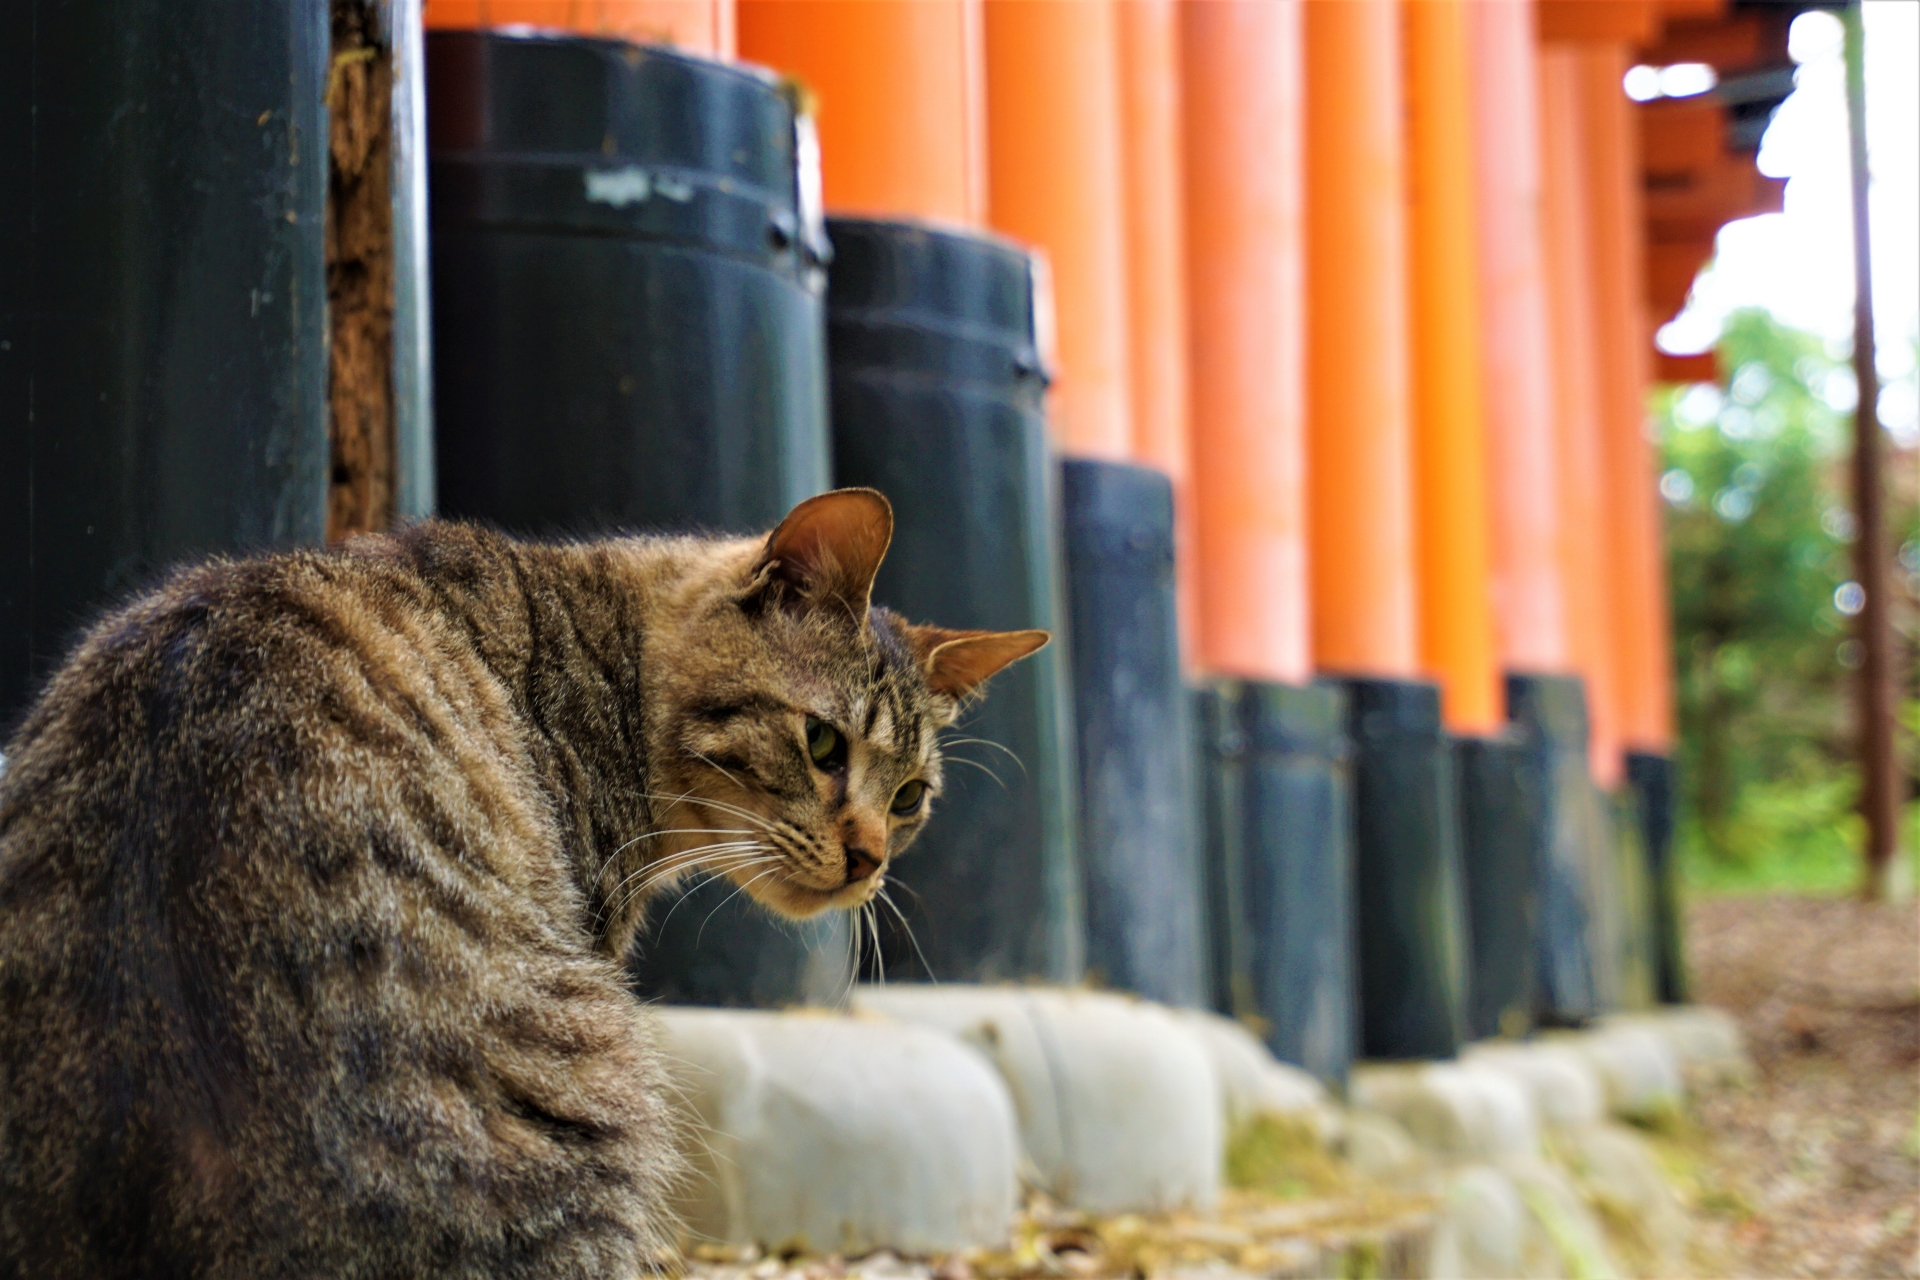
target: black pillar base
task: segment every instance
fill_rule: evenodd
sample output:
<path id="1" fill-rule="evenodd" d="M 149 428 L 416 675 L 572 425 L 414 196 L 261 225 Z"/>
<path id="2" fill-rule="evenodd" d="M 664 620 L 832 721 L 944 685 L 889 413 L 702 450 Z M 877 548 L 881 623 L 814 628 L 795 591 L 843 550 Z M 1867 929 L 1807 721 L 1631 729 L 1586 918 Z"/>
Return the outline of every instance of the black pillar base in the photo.
<path id="1" fill-rule="evenodd" d="M 1463 737 L 1454 740 L 1464 880 L 1471 945 L 1468 1027 L 1472 1037 L 1520 1036 L 1532 1028 L 1537 1001 L 1538 877 L 1544 838 L 1544 814 L 1537 772 L 1530 767 L 1526 743 L 1516 735 L 1495 738 Z"/>
<path id="2" fill-rule="evenodd" d="M 1651 913 L 1655 952 L 1655 995 L 1663 1003 L 1687 1003 L 1690 989 L 1685 961 L 1678 866 L 1673 856 L 1675 789 L 1675 766 L 1671 758 L 1653 753 L 1629 752 L 1626 758 L 1627 777 L 1637 799 L 1648 881 L 1652 892 Z"/>
<path id="3" fill-rule="evenodd" d="M 1426 682 L 1350 678 L 1339 680 L 1348 693 L 1348 731 L 1354 745 L 1357 954 L 1360 979 L 1361 1041 L 1364 1056 L 1375 1058 L 1444 1058 L 1454 1055 L 1467 1035 L 1468 944 L 1461 877 L 1458 816 L 1450 744 L 1441 727 L 1439 689 Z"/>
<path id="4" fill-rule="evenodd" d="M 1273 1053 L 1336 1086 L 1343 1085 L 1356 1050 L 1357 1012 L 1353 930 L 1352 775 L 1345 729 L 1346 696 L 1338 686 L 1221 681 L 1194 691 L 1200 749 L 1200 792 L 1206 840 L 1214 1008 L 1262 1028 Z"/>
<path id="5" fill-rule="evenodd" d="M 1082 864 L 1086 879 L 1087 973 L 1095 981 L 1174 1005 L 1203 1006 L 1206 1002 L 1201 856 L 1192 822 L 1190 735 L 1181 671 L 1174 580 L 1173 491 L 1164 472 L 1089 458 L 1061 462 L 1061 490 L 1079 766 Z"/>
<path id="6" fill-rule="evenodd" d="M 1506 679 L 1509 715 L 1524 742 L 1528 772 L 1540 798 L 1542 835 L 1538 867 L 1538 1021 L 1546 1025 L 1577 1025 L 1603 1010 L 1595 895 L 1596 867 L 1612 855 L 1606 817 L 1588 765 L 1588 727 L 1583 684 L 1577 677 L 1510 673 Z"/>

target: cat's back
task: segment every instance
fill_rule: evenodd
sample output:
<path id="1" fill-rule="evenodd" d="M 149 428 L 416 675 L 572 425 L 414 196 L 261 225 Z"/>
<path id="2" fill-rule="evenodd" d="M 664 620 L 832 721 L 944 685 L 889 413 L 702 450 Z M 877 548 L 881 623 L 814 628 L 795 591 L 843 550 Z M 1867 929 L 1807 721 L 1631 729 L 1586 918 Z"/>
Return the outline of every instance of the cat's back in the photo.
<path id="1" fill-rule="evenodd" d="M 14 733 L 0 782 L 0 922 L 32 902 L 13 883 L 22 876 L 82 879 L 107 897 L 140 864 L 248 836 L 250 819 L 335 816 L 369 781 L 440 754 L 509 755 L 523 746 L 510 698 L 485 662 L 469 619 L 447 606 L 445 579 L 470 587 L 490 573 L 505 547 L 483 531 L 442 527 L 427 539 L 372 539 L 350 552 L 302 552 L 194 566 L 102 618 L 86 633 Z M 248 861 L 257 870 L 273 860 L 257 847 Z M 213 824 L 207 832 L 184 829 L 198 819 Z"/>

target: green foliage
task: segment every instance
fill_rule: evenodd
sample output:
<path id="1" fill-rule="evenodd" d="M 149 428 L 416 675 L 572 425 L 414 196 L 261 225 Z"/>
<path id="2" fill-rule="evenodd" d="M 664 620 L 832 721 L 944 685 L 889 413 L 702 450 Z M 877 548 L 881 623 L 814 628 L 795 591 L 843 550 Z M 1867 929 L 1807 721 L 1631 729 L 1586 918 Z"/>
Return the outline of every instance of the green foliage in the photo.
<path id="1" fill-rule="evenodd" d="M 1862 826 L 1858 817 L 1850 670 L 1859 660 L 1841 587 L 1853 578 L 1847 463 L 1851 438 L 1851 370 L 1816 338 L 1781 326 L 1763 311 L 1746 311 L 1730 319 L 1719 349 L 1727 387 L 1693 386 L 1662 390 L 1654 402 L 1664 454 L 1683 795 L 1678 837 L 1683 868 L 1696 888 L 1723 890 L 1755 886 L 1839 892 L 1859 884 Z M 1894 542 L 1920 548 L 1910 484 L 1894 485 Z M 1894 453 L 1894 466 L 1912 466 L 1911 454 Z M 1911 608 L 1896 620 L 1910 628 Z"/>

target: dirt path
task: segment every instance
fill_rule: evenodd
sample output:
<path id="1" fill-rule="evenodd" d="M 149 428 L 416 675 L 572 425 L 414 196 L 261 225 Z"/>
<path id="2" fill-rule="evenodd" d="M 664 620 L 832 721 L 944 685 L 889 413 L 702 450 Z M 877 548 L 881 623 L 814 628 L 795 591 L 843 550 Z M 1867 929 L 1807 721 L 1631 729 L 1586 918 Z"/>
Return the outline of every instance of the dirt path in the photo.
<path id="1" fill-rule="evenodd" d="M 1697 902 L 1690 908 L 1688 944 L 1697 1000 L 1734 1011 L 1746 1031 L 1758 1070 L 1752 1087 L 1708 1096 L 1697 1117 L 1706 1130 L 1704 1182 L 1716 1189 L 1704 1201 L 1702 1244 L 1718 1274 L 1743 1277 L 1920 1277 L 1920 998 L 1920 912 L 1913 907 L 1868 906 L 1844 899 L 1728 898 Z"/>

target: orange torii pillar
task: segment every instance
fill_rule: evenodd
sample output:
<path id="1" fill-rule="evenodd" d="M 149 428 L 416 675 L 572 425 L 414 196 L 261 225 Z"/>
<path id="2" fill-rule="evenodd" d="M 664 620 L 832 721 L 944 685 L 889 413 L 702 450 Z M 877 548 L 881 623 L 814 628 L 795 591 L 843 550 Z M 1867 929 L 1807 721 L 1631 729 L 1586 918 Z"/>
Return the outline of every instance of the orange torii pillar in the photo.
<path id="1" fill-rule="evenodd" d="M 1622 79 L 1631 61 L 1627 47 L 1617 41 L 1579 44 L 1576 54 L 1591 224 L 1601 443 L 1609 583 L 1608 612 L 1613 634 L 1623 768 L 1636 800 L 1642 862 L 1624 864 L 1628 874 L 1644 872 L 1644 911 L 1626 917 L 1628 997 L 1682 1001 L 1686 993 L 1677 890 L 1670 854 L 1673 812 L 1671 652 L 1655 460 L 1646 427 L 1652 349 L 1643 290 L 1646 273 L 1642 171 L 1635 108 L 1623 92 Z"/>
<path id="2" fill-rule="evenodd" d="M 1179 6 L 1182 68 L 1185 247 L 1188 285 L 1192 484 L 1198 567 L 1195 662 L 1204 672 L 1304 685 L 1313 673 L 1306 566 L 1303 238 L 1302 6 L 1294 0 L 1215 0 Z"/>
<path id="3" fill-rule="evenodd" d="M 1376 1057 L 1450 1057 L 1467 1034 L 1465 924 L 1455 785 L 1450 748 L 1441 732 L 1439 688 L 1416 678 L 1421 669 L 1415 542 L 1402 14 L 1394 0 L 1344 0 L 1307 4 L 1305 13 L 1308 495 L 1313 648 L 1316 667 L 1344 678 L 1354 755 L 1355 928 L 1363 1053 Z"/>
<path id="4" fill-rule="evenodd" d="M 1044 252 L 1050 265 L 1056 337 L 1052 416 L 1056 438 L 1064 452 L 1118 460 L 1130 458 L 1133 448 L 1129 356 L 1128 291 L 1120 128 L 1117 14 L 1108 3 L 1063 3 L 1058 0 L 993 0 L 985 6 L 989 219 L 993 228 Z"/>
<path id="5" fill-rule="evenodd" d="M 1548 313 L 1542 194 L 1539 82 L 1531 0 L 1479 0 L 1466 10 L 1472 65 L 1473 168 L 1478 238 L 1484 384 L 1492 516 L 1495 632 L 1502 666 L 1512 674 L 1566 673 L 1571 667 L 1562 566 L 1563 514 L 1559 498 L 1559 447 L 1553 425 L 1559 400 Z"/>
<path id="6" fill-rule="evenodd" d="M 1176 576 L 1183 654 L 1192 661 L 1197 595 L 1189 433 L 1186 266 L 1182 190 L 1180 54 L 1178 0 L 1118 0 L 1120 71 L 1129 294 L 1131 394 L 1134 460 L 1163 470 L 1174 488 Z"/>
<path id="7" fill-rule="evenodd" d="M 830 211 L 864 216 L 917 218 L 961 225 L 979 225 L 986 217 L 984 54 L 980 0 L 916 0 L 912 3 L 881 3 L 870 0 L 738 0 L 739 56 L 796 77 L 812 96 L 821 144 L 824 202 Z"/>
<path id="8" fill-rule="evenodd" d="M 1306 5 L 1307 434 L 1310 578 L 1314 659 L 1320 669 L 1346 674 L 1412 678 L 1420 668 L 1413 524 L 1407 261 L 1400 13 L 1392 0 L 1344 0 Z"/>
<path id="9" fill-rule="evenodd" d="M 424 0 L 423 15 L 427 29 L 496 27 L 521 24 L 622 39 L 638 43 L 665 43 L 711 57 L 731 58 L 735 51 L 735 0 Z"/>
<path id="10" fill-rule="evenodd" d="M 1642 285 L 1645 278 L 1644 208 L 1635 108 L 1622 89 L 1622 79 L 1632 60 L 1623 44 L 1599 43 L 1579 45 L 1575 54 L 1582 111 L 1592 250 L 1602 450 L 1612 620 L 1619 698 L 1619 734 L 1627 750 L 1661 754 L 1671 750 L 1670 655 L 1655 462 L 1646 427 L 1651 358 Z"/>
<path id="11" fill-rule="evenodd" d="M 1544 156 L 1543 211 L 1546 229 L 1550 314 L 1558 387 L 1554 418 L 1560 447 L 1558 495 L 1562 510 L 1562 581 L 1565 589 L 1570 664 L 1585 682 L 1590 725 L 1589 756 L 1593 779 L 1609 791 L 1620 784 L 1622 771 L 1616 639 L 1610 616 L 1612 601 L 1601 410 L 1603 373 L 1600 367 L 1591 217 L 1577 52 L 1563 45 L 1551 44 L 1540 49 L 1540 69 Z"/>
<path id="12" fill-rule="evenodd" d="M 1415 507 L 1418 548 L 1420 661 L 1441 685 L 1444 720 L 1455 733 L 1492 734 L 1505 719 L 1490 595 L 1489 504 L 1472 172 L 1472 148 L 1464 0 L 1413 0 L 1405 6 L 1414 416 Z"/>

